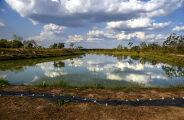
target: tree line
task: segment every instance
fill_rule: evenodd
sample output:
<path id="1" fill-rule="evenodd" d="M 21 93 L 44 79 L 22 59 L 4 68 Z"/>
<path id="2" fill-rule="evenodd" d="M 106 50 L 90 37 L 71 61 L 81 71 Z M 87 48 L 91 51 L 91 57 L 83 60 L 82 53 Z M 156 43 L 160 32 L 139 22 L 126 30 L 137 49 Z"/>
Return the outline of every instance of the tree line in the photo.
<path id="1" fill-rule="evenodd" d="M 32 49 L 36 48 L 39 49 L 44 48 L 42 46 L 38 46 L 36 42 L 33 40 L 31 40 L 23 41 L 23 37 L 17 36 L 18 35 L 13 35 L 13 40 L 9 41 L 5 39 L 0 39 L 0 48 L 19 48 Z"/>
<path id="2" fill-rule="evenodd" d="M 129 48 L 127 47 L 123 47 L 120 43 L 117 47 L 116 50 L 121 51 L 119 50 L 130 51 L 142 52 L 143 51 L 154 52 L 154 51 L 175 53 L 184 53 L 184 36 L 180 36 L 174 33 L 171 33 L 163 43 L 161 46 L 160 44 L 153 42 L 155 43 L 151 43 L 147 44 L 146 42 L 143 42 L 138 45 L 134 45 L 134 43 L 130 42 L 128 44 Z M 17 48 L 34 49 L 44 49 L 44 47 L 42 46 L 38 46 L 35 40 L 29 40 L 23 41 L 23 38 L 19 36 L 15 35 L 13 35 L 13 40 L 10 41 L 5 39 L 0 39 L 0 48 Z M 65 43 L 55 43 L 49 46 L 50 49 L 61 49 L 65 47 Z M 70 43 L 70 45 L 69 45 L 71 49 L 85 49 L 81 46 L 75 46 L 75 44 L 74 43 Z"/>
<path id="3" fill-rule="evenodd" d="M 42 46 L 38 46 L 35 40 L 23 40 L 23 37 L 17 36 L 18 35 L 13 35 L 13 40 L 1 39 L 0 40 L 0 48 L 17 48 L 32 49 L 46 49 Z M 65 47 L 65 43 L 55 43 L 53 44 L 52 44 L 48 47 L 51 49 L 63 49 Z M 74 43 L 70 43 L 69 47 L 72 49 L 85 49 L 81 46 L 75 46 L 75 44 Z"/>
<path id="4" fill-rule="evenodd" d="M 116 49 L 119 50 L 130 51 L 134 51 L 138 52 L 145 51 L 151 52 L 156 51 L 163 52 L 168 53 L 166 52 L 175 53 L 184 53 L 184 36 L 180 36 L 175 34 L 176 33 L 173 33 L 169 35 L 165 41 L 164 41 L 162 45 L 161 45 L 157 43 L 156 42 L 147 44 L 145 41 L 140 43 L 141 44 L 137 45 L 134 46 L 132 42 L 130 42 L 128 43 L 129 49 L 128 47 L 124 47 L 120 44 L 118 45 Z"/>

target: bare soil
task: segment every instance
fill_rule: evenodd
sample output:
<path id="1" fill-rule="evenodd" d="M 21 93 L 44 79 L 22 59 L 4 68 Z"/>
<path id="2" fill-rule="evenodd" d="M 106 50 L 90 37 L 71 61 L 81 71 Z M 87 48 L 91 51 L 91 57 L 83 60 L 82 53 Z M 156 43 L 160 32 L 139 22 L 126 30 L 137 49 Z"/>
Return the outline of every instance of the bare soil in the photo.
<path id="1" fill-rule="evenodd" d="M 35 119 L 37 120 L 41 119 L 46 120 L 184 120 L 184 108 L 167 106 L 163 107 L 164 106 L 137 106 L 139 107 L 131 106 L 109 106 L 101 105 L 90 103 L 70 103 L 60 106 L 53 102 L 43 99 L 39 98 L 17 97 L 0 97 L 0 120 L 31 120 Z M 142 99 L 149 99 L 150 97 L 153 99 L 161 99 L 161 97 L 180 97 L 184 96 L 184 89 L 171 89 L 173 90 L 167 89 L 136 89 L 132 90 L 128 89 L 115 90 L 105 89 L 72 89 L 50 88 L 26 87 L 24 86 L 17 86 L 1 89 L 7 91 L 30 91 L 51 93 L 62 94 L 68 94 L 77 96 L 82 97 L 98 99 L 107 100 L 120 100 L 127 99 L 136 100 L 137 98 Z"/>

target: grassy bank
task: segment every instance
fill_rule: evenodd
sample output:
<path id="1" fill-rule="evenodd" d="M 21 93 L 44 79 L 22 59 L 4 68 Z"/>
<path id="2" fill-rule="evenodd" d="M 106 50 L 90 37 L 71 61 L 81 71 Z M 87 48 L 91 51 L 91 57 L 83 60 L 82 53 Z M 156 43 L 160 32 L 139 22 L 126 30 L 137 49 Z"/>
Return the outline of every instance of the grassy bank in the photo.
<path id="1" fill-rule="evenodd" d="M 94 51 L 88 51 L 88 53 L 93 54 L 98 54 L 111 55 L 116 57 L 124 55 L 122 56 L 129 56 L 136 59 L 140 58 L 140 57 L 148 61 L 157 63 L 161 62 L 162 63 L 167 63 L 172 65 L 183 66 L 184 66 L 184 55 L 177 54 L 173 54 L 158 52 L 129 52 L 125 51 L 109 50 L 98 50 Z"/>
<path id="2" fill-rule="evenodd" d="M 96 90 L 94 89 L 112 90 L 123 90 L 127 91 L 144 90 L 151 90 L 149 89 L 156 90 L 162 90 L 166 91 L 171 90 L 180 90 L 184 89 L 184 85 L 182 84 L 175 85 L 171 85 L 168 87 L 164 88 L 160 86 L 153 86 L 155 87 L 148 86 L 144 86 L 134 83 L 131 84 L 127 86 L 118 86 L 110 87 L 106 87 L 102 84 L 92 85 L 70 85 L 65 82 L 66 81 L 60 80 L 57 82 L 49 82 L 43 81 L 42 83 L 35 85 L 22 85 L 22 87 L 33 88 L 54 89 L 60 88 L 63 89 L 78 89 L 83 90 L 92 89 Z M 6 79 L 0 78 L 0 88 L 15 87 L 16 86 L 10 85 L 10 84 Z"/>
<path id="3" fill-rule="evenodd" d="M 7 49 L 3 48 L 5 49 L 0 49 L 0 60 L 9 60 L 22 59 L 37 58 L 41 58 L 56 57 L 65 56 L 78 55 L 85 54 L 79 50 L 65 49 L 17 49 L 9 48 Z"/>

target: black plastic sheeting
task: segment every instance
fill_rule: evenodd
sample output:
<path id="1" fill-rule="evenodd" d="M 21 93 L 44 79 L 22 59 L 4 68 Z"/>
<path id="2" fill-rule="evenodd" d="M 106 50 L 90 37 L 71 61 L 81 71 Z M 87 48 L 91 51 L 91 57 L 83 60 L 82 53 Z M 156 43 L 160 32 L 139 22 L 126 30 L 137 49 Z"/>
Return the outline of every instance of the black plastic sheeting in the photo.
<path id="1" fill-rule="evenodd" d="M 23 96 L 35 98 L 42 98 L 47 99 L 51 101 L 61 101 L 66 100 L 70 102 L 81 103 L 94 103 L 108 106 L 108 105 L 112 106 L 123 105 L 142 106 L 171 106 L 184 107 L 184 99 L 182 98 L 169 98 L 154 100 L 138 100 L 134 101 L 130 100 L 99 100 L 84 98 L 77 97 L 68 95 L 50 94 L 46 93 L 32 92 L 18 92 L 10 91 L 12 92 L 1 91 L 0 94 L 0 96 L 17 96 L 21 97 Z"/>

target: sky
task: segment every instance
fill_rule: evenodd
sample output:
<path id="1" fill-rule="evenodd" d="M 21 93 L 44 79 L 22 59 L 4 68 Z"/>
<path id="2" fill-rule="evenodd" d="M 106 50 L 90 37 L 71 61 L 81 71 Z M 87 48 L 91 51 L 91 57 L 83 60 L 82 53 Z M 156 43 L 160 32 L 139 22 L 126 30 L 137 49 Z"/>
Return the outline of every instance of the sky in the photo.
<path id="1" fill-rule="evenodd" d="M 135 46 L 142 42 L 151 43 L 156 42 L 162 44 L 171 33 L 175 33 L 179 35 L 183 35 L 184 29 L 184 0 L 0 0 L 0 38 L 4 38 L 10 40 L 14 34 L 21 36 L 26 40 L 34 40 L 40 45 L 48 48 L 51 44 L 61 42 L 65 43 L 66 47 L 71 43 L 73 43 L 77 46 L 82 46 L 86 48 L 116 48 L 118 44 L 122 44 L 123 46 L 127 46 L 128 42 L 133 42 Z"/>

